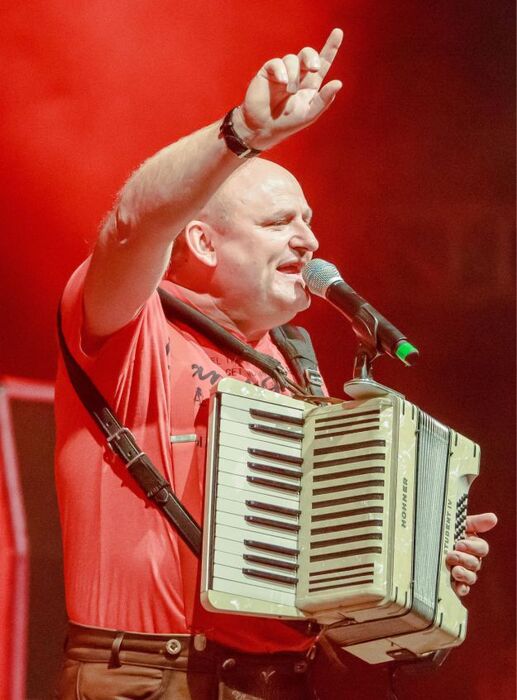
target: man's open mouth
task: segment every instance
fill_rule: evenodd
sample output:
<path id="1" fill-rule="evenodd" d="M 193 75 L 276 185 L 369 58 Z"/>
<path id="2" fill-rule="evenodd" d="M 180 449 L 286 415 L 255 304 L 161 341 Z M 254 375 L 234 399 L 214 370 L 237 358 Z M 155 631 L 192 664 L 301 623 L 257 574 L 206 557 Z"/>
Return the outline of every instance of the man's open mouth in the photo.
<path id="1" fill-rule="evenodd" d="M 300 262 L 291 262 L 289 263 L 285 263 L 277 267 L 278 271 L 284 274 L 295 275 L 299 275 L 304 265 Z"/>

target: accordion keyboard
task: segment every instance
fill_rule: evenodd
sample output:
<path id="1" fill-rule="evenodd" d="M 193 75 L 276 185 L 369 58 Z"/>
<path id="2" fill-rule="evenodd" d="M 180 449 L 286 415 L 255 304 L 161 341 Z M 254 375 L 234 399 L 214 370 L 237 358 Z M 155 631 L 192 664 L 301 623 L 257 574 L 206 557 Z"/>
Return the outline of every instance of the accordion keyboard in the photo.
<path id="1" fill-rule="evenodd" d="M 293 409 L 280 413 L 263 408 L 263 403 L 223 394 L 219 415 L 217 497 L 213 505 L 213 584 L 232 594 L 252 597 L 265 597 L 288 606 L 294 606 L 298 567 L 299 503 L 302 473 L 303 409 Z"/>

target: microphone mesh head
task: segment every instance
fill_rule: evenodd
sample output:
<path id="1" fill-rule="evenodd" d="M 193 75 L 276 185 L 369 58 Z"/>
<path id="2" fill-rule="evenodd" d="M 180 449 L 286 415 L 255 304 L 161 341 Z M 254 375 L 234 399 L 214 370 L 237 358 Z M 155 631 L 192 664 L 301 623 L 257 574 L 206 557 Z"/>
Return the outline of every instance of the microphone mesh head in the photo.
<path id="1" fill-rule="evenodd" d="M 337 268 L 331 263 L 322 259 L 313 259 L 302 269 L 302 276 L 310 292 L 321 297 L 325 297 L 328 289 L 333 283 L 343 280 Z"/>

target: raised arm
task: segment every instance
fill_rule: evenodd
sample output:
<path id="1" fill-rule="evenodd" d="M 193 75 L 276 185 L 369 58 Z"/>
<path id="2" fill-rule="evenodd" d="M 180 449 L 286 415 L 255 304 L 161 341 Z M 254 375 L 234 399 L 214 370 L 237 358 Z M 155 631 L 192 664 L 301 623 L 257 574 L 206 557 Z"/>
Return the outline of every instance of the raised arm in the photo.
<path id="1" fill-rule="evenodd" d="M 166 147 L 150 158 L 131 176 L 120 192 L 114 210 L 107 216 L 95 248 L 85 284 L 85 316 L 88 335 L 95 337 L 107 336 L 130 322 L 159 283 L 166 269 L 175 237 L 203 206 L 222 183 L 243 161 L 229 149 L 219 133 L 219 121 Z M 267 61 L 251 81 L 242 104 L 234 113 L 234 129 L 238 137 L 250 147 L 259 150 L 266 150 L 317 120 L 328 107 L 341 87 L 340 81 L 334 80 L 322 85 L 342 41 L 342 30 L 333 29 L 320 53 L 308 46 L 299 52 Z"/>

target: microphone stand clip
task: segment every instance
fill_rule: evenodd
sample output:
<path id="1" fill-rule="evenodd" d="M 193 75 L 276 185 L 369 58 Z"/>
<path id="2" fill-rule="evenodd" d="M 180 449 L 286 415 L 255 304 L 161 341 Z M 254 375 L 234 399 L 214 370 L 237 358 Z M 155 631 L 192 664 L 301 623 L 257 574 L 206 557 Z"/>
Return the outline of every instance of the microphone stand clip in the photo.
<path id="1" fill-rule="evenodd" d="M 354 362 L 353 379 L 346 382 L 343 387 L 345 392 L 354 399 L 365 399 L 383 396 L 387 394 L 394 394 L 404 399 L 402 394 L 374 380 L 372 370 L 373 362 L 384 353 L 378 339 L 378 319 L 371 313 L 367 307 L 362 306 L 351 323 L 358 342 L 358 345 Z"/>

